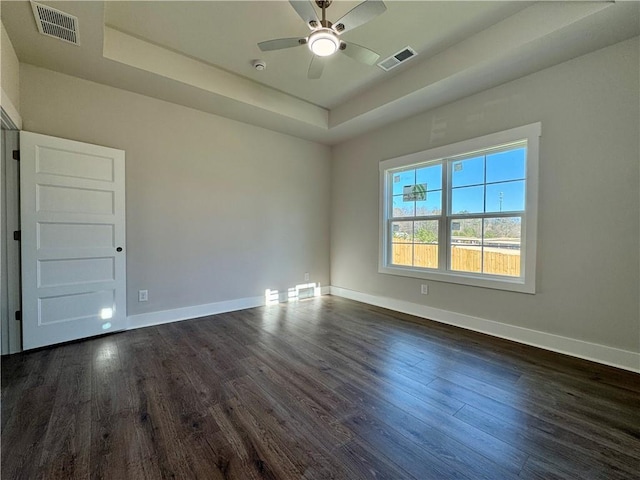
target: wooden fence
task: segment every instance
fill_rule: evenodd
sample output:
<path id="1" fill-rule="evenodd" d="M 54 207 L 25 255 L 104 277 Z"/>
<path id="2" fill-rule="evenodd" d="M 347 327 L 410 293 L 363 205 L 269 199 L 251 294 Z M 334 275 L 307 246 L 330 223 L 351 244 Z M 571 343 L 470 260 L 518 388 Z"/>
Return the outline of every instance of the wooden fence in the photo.
<path id="1" fill-rule="evenodd" d="M 393 243 L 393 264 L 400 265 L 412 265 L 413 256 L 415 252 L 415 266 L 422 267 L 436 268 L 438 264 L 438 246 L 429 244 L 405 244 Z M 516 250 L 493 248 L 484 248 L 484 273 L 519 277 L 520 273 L 520 251 Z M 482 272 L 481 256 L 483 252 L 479 246 L 465 246 L 453 245 L 451 251 L 451 270 L 474 272 Z"/>

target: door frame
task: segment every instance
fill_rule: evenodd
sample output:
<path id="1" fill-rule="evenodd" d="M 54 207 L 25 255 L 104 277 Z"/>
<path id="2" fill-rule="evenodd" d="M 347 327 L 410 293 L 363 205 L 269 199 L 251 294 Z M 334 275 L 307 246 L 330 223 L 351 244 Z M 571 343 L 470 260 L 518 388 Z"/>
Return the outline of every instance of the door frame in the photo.
<path id="1" fill-rule="evenodd" d="M 0 209 L 2 213 L 2 226 L 0 238 L 0 268 L 2 272 L 0 283 L 0 289 L 2 293 L 2 303 L 0 329 L 0 339 L 1 355 L 16 353 L 22 351 L 21 322 L 15 319 L 15 311 L 21 311 L 20 243 L 14 240 L 12 232 L 20 230 L 19 213 L 20 208 L 19 199 L 19 162 L 13 159 L 13 150 L 19 150 L 19 128 L 22 119 L 18 117 L 16 123 L 2 107 L 1 111 L 2 141 L 2 163 L 0 167 L 0 186 L 3 193 L 0 197 Z"/>

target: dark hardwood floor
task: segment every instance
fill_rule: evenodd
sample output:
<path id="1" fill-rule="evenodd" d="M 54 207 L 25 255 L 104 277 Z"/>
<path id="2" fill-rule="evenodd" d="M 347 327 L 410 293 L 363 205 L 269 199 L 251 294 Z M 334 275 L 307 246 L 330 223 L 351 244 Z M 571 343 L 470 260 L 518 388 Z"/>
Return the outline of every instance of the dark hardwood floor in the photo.
<path id="1" fill-rule="evenodd" d="M 640 471 L 640 375 L 513 343 L 335 297 L 330 296 L 284 305 L 276 305 L 121 333 L 2 358 L 2 479 L 104 478 L 109 479 L 396 479 L 637 479 Z"/>

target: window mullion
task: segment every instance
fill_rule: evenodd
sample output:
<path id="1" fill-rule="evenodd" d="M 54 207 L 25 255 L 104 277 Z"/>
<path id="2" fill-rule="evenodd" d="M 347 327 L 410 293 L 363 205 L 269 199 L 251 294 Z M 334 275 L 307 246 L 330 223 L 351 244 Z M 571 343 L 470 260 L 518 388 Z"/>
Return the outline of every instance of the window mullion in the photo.
<path id="1" fill-rule="evenodd" d="M 484 264 L 485 254 L 484 256 L 485 251 L 484 248 L 485 248 L 484 244 L 485 232 L 485 220 L 483 217 L 481 220 L 481 236 L 480 240 L 481 244 L 480 257 L 481 268 L 480 273 L 485 273 L 485 268 Z"/>
<path id="2" fill-rule="evenodd" d="M 478 219 L 476 218 L 501 218 L 520 217 L 524 216 L 525 212 L 521 211 L 510 211 L 506 212 L 494 212 L 482 213 L 460 214 L 450 215 L 449 218 L 453 220 Z"/>
<path id="3" fill-rule="evenodd" d="M 488 214 L 487 213 L 487 153 L 483 157 L 483 211 L 484 215 Z M 481 262 L 481 273 L 484 274 L 485 272 L 485 217 L 483 217 L 481 221 L 481 254 L 480 258 Z"/>
<path id="4" fill-rule="evenodd" d="M 393 221 L 395 220 L 393 217 L 393 173 L 389 172 L 386 178 L 386 188 L 390 194 L 386 197 L 387 199 L 386 206 L 386 215 L 388 220 L 387 231 L 387 245 L 386 254 L 387 256 L 386 261 L 389 265 L 393 260 Z"/>
<path id="5" fill-rule="evenodd" d="M 449 169 L 450 163 L 447 159 L 442 162 L 442 201 L 441 218 L 439 224 L 439 237 L 438 264 L 440 270 L 449 271 L 449 257 L 450 231 L 448 218 L 449 216 L 450 195 L 451 189 Z"/>
<path id="6" fill-rule="evenodd" d="M 388 220 L 391 221 L 395 222 L 408 221 L 420 221 L 433 220 L 437 220 L 442 216 L 438 215 L 430 215 L 428 216 L 421 216 L 399 217 L 389 217 Z"/>

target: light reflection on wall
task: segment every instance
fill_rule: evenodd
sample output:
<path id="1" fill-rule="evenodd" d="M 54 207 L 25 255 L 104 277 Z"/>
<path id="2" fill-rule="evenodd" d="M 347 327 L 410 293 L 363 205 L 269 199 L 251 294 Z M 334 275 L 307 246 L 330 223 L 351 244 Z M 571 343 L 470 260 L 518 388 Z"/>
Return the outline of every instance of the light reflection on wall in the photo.
<path id="1" fill-rule="evenodd" d="M 272 305 L 280 303 L 286 303 L 301 300 L 306 298 L 319 297 L 321 294 L 321 288 L 319 283 L 308 283 L 304 284 L 300 284 L 289 288 L 286 291 L 280 292 L 278 290 L 268 289 L 265 290 L 265 305 Z"/>

